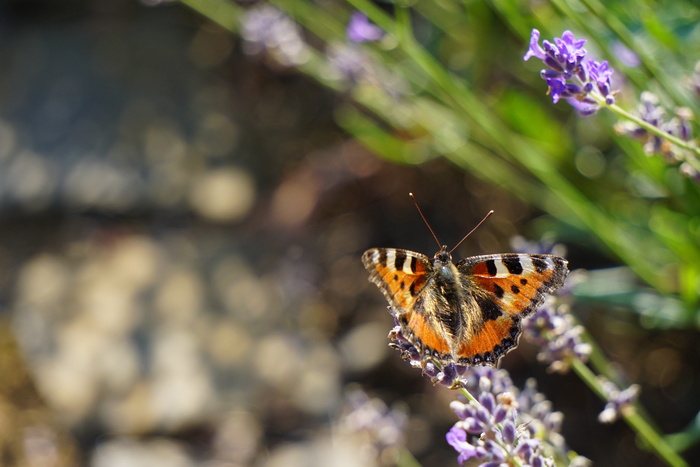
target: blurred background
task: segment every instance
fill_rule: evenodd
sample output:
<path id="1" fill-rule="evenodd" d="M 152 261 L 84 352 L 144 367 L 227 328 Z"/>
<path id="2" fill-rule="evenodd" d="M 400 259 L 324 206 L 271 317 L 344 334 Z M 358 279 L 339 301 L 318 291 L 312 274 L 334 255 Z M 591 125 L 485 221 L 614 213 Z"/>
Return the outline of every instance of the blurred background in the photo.
<path id="1" fill-rule="evenodd" d="M 340 127 L 338 110 L 348 99 L 299 72 L 245 48 L 240 38 L 179 3 L 124 0 L 6 0 L 0 3 L 0 262 L 0 456 L 2 465 L 43 466 L 270 466 L 371 465 L 359 440 L 339 429 L 348 390 L 359 387 L 406 414 L 405 443 L 424 466 L 457 465 L 456 456 L 443 437 L 456 418 L 448 408 L 456 393 L 427 381 L 386 345 L 392 322 L 383 297 L 368 280 L 359 258 L 365 249 L 376 246 L 408 248 L 432 256 L 437 247 L 406 194 L 413 191 L 441 242 L 452 246 L 492 208 L 496 214 L 458 249 L 457 257 L 511 251 L 512 238 L 557 239 L 566 246 L 571 269 L 605 270 L 601 284 L 620 284 L 626 295 L 608 300 L 584 289 L 574 311 L 628 380 L 642 385 L 641 401 L 664 434 L 679 431 L 691 423 L 698 410 L 700 351 L 695 318 L 659 323 L 652 314 L 670 299 L 670 313 L 681 305 L 643 284 L 616 256 L 588 235 L 452 161 L 425 153 L 396 163 L 375 155 Z M 636 445 L 634 433 L 623 423 L 602 426 L 596 419 L 604 404 L 573 375 L 550 375 L 535 359 L 536 350 L 524 343 L 502 362 L 520 387 L 530 375 L 565 418 L 562 431 L 570 447 L 600 465 L 660 465 L 660 461 Z M 620 171 L 619 160 L 588 148 L 576 154 L 577 167 L 592 189 Z M 581 121 L 560 107 L 557 122 L 605 149 L 612 143 L 592 119 Z M 508 30 L 493 13 L 482 12 L 489 38 Z M 479 83 L 513 80 L 497 66 L 483 71 Z M 626 184 L 646 196 L 655 188 L 630 175 Z M 523 41 L 509 60 L 516 63 L 527 48 Z M 686 458 L 700 461 L 698 447 L 686 452 Z M 496 42 L 485 54 L 505 53 Z M 540 84 L 538 98 L 549 105 Z"/>

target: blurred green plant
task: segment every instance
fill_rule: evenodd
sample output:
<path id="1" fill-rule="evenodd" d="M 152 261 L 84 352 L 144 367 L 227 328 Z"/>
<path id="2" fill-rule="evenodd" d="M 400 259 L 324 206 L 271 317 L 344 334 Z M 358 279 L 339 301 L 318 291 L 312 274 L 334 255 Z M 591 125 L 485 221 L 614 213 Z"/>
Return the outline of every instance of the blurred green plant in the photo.
<path id="1" fill-rule="evenodd" d="M 596 293 L 590 289 L 581 293 L 609 303 L 622 303 L 650 317 L 655 307 L 664 308 L 663 319 L 647 319 L 646 326 L 697 328 L 700 324 L 700 177 L 698 173 L 698 152 L 689 135 L 670 135 L 663 119 L 655 123 L 629 110 L 639 106 L 637 97 L 644 91 L 655 94 L 658 107 L 679 108 L 684 131 L 689 131 L 690 114 L 698 111 L 699 73 L 693 71 L 700 50 L 700 10 L 694 2 L 667 1 L 661 9 L 648 2 L 625 0 L 604 5 L 597 0 L 535 2 L 491 1 L 404 0 L 378 5 L 368 0 L 313 2 L 306 0 L 275 0 L 246 9 L 226 0 L 180 0 L 242 38 L 251 52 L 263 52 L 279 65 L 293 67 L 349 98 L 336 109 L 337 123 L 376 154 L 396 163 L 417 164 L 442 156 L 476 176 L 500 186 L 562 222 L 573 235 L 595 239 L 601 251 L 617 258 L 648 285 L 642 305 L 638 293 Z M 545 87 L 534 64 L 522 61 L 533 27 L 548 38 L 574 28 L 594 57 L 608 60 L 615 71 L 616 99 L 594 98 L 602 110 L 594 117 L 580 117 L 569 106 L 546 103 Z M 699 441 L 694 427 L 665 441 L 655 430 L 640 409 L 625 419 L 668 465 L 686 465 L 675 451 Z M 348 41 L 346 28 L 353 13 L 360 10 L 370 21 L 362 23 L 369 38 Z M 596 346 L 590 360 L 594 371 L 614 380 L 610 365 Z M 583 362 L 571 367 L 604 399 L 601 383 Z M 626 127 L 614 126 L 616 117 L 631 123 Z"/>

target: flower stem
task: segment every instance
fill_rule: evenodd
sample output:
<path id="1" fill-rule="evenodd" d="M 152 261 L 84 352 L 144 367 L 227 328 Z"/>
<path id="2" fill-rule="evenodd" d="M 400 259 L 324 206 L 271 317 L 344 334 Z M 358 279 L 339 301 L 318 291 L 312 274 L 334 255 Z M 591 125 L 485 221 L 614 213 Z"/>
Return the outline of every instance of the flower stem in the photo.
<path id="1" fill-rule="evenodd" d="M 405 446 L 399 450 L 398 457 L 396 464 L 397 467 L 422 467 L 422 465 Z"/>
<path id="2" fill-rule="evenodd" d="M 683 467 L 688 465 L 666 442 L 643 416 L 636 409 L 631 410 L 623 410 L 622 415 L 627 423 L 644 441 L 648 448 L 654 451 L 668 465 L 674 467 Z M 579 377 L 603 400 L 607 400 L 606 394 L 600 381 L 593 372 L 584 362 L 579 359 L 571 359 L 570 364 Z"/>
<path id="3" fill-rule="evenodd" d="M 588 94 L 600 105 L 608 109 L 620 117 L 624 119 L 632 122 L 650 133 L 662 138 L 687 151 L 692 154 L 686 154 L 685 161 L 689 163 L 693 168 L 700 171 L 700 148 L 696 147 L 689 142 L 681 139 L 664 131 L 659 128 L 628 112 L 615 104 L 605 104 L 605 98 L 597 93 Z"/>

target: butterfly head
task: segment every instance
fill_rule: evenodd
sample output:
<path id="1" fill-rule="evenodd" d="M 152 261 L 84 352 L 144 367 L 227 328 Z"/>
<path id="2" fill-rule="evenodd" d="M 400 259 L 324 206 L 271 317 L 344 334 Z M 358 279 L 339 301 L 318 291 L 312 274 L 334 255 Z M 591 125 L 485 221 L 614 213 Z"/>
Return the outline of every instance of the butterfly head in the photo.
<path id="1" fill-rule="evenodd" d="M 434 255 L 433 263 L 435 267 L 441 266 L 452 263 L 452 259 L 451 254 L 448 250 L 447 245 L 442 245 L 440 250 Z"/>

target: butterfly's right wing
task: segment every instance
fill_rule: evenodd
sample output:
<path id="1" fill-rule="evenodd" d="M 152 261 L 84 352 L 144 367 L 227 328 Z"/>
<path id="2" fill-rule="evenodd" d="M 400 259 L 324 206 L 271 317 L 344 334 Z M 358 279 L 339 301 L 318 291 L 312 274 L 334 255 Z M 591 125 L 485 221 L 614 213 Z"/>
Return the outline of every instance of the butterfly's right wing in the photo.
<path id="1" fill-rule="evenodd" d="M 434 297 L 430 295 L 433 266 L 427 256 L 407 250 L 388 248 L 375 248 L 366 251 L 361 258 L 370 275 L 370 280 L 378 286 L 389 302 L 406 338 L 414 345 L 421 354 L 428 354 L 448 358 L 451 352 L 451 337 L 438 317 L 437 303 Z"/>
<path id="2" fill-rule="evenodd" d="M 370 276 L 370 280 L 378 286 L 385 296 L 390 304 L 399 315 L 414 311 L 417 298 L 428 282 L 432 268 L 430 261 L 425 255 L 408 250 L 389 248 L 373 248 L 368 250 L 363 254 L 362 261 Z"/>

